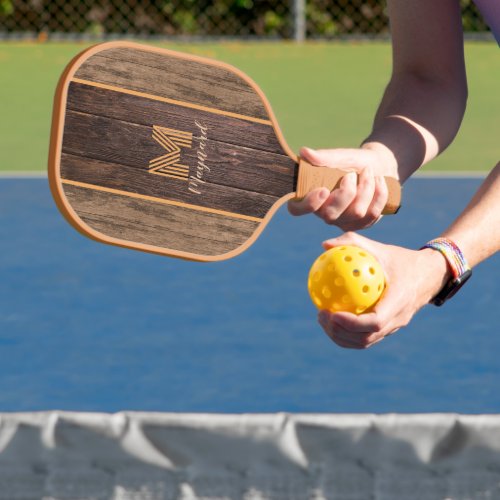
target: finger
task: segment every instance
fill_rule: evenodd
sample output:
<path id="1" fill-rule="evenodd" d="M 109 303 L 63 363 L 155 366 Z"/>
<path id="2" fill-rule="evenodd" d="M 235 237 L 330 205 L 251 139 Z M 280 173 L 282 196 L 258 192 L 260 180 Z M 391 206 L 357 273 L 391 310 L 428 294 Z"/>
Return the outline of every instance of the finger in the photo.
<path id="1" fill-rule="evenodd" d="M 360 171 L 358 180 L 356 196 L 351 204 L 345 211 L 342 218 L 348 223 L 354 220 L 360 220 L 364 219 L 373 200 L 375 191 L 375 178 L 371 166 Z"/>
<path id="2" fill-rule="evenodd" d="M 335 343 L 341 347 L 345 348 L 354 349 L 364 349 L 358 339 L 351 338 L 350 336 L 346 336 L 336 331 L 327 328 L 323 328 L 327 336 Z"/>
<path id="3" fill-rule="evenodd" d="M 328 156 L 327 151 L 329 150 L 316 150 L 306 147 L 302 147 L 299 152 L 300 157 L 304 159 L 312 165 L 317 166 L 329 166 Z"/>
<path id="4" fill-rule="evenodd" d="M 365 217 L 361 219 L 356 219 L 349 222 L 344 222 L 344 218 L 339 218 L 336 223 L 339 228 L 344 231 L 356 231 L 366 229 L 372 226 L 380 220 L 382 216 L 374 218 L 370 217 Z"/>
<path id="5" fill-rule="evenodd" d="M 385 338 L 384 336 L 380 336 L 380 337 L 373 340 L 370 340 L 365 347 L 366 349 L 370 348 L 384 340 Z"/>
<path id="6" fill-rule="evenodd" d="M 383 176 L 376 176 L 375 181 L 376 181 L 374 197 L 373 202 L 373 206 L 376 212 L 380 212 L 381 213 L 386 204 L 389 197 L 389 191 L 386 180 Z"/>
<path id="7" fill-rule="evenodd" d="M 342 228 L 345 230 L 355 230 L 364 229 L 372 226 L 378 222 L 383 217 L 382 213 L 387 203 L 389 195 L 387 184 L 383 176 L 377 176 L 373 178 L 373 189 L 372 198 L 364 216 L 357 219 L 353 219 L 351 223 L 342 224 Z M 358 207 L 360 213 L 362 212 L 361 207 Z"/>
<path id="8" fill-rule="evenodd" d="M 316 213 L 319 216 L 329 224 L 335 224 L 337 220 L 353 201 L 355 199 L 357 191 L 357 174 L 353 172 L 349 172 L 341 180 L 339 188 L 335 189 L 321 207 Z"/>
<path id="9" fill-rule="evenodd" d="M 383 176 L 376 176 L 375 179 L 374 191 L 372 201 L 367 211 L 365 218 L 367 222 L 372 220 L 372 224 L 376 223 L 382 216 L 382 212 L 387 202 L 389 193 L 386 182 Z"/>
<path id="10" fill-rule="evenodd" d="M 384 337 L 388 334 L 396 331 L 401 326 L 401 319 L 398 313 L 398 310 L 394 311 L 394 305 L 399 303 L 398 299 L 390 296 L 387 297 L 384 293 L 372 312 L 357 315 L 346 312 L 340 312 L 335 314 L 334 320 L 336 329 L 340 331 L 340 329 L 358 335 L 364 336 L 367 342 L 371 342 Z"/>
<path id="11" fill-rule="evenodd" d="M 383 340 L 395 333 L 395 332 L 399 330 L 399 328 L 395 328 L 395 329 L 387 333 L 381 333 L 373 334 L 369 336 L 364 338 L 365 344 L 365 348 L 368 348 L 373 346 L 379 343 Z"/>
<path id="12" fill-rule="evenodd" d="M 327 310 L 323 310 L 319 311 L 318 316 L 317 318 L 319 323 L 325 330 L 330 328 L 331 324 L 331 319 L 332 313 L 331 313 Z"/>
<path id="13" fill-rule="evenodd" d="M 326 249 L 332 248 L 336 246 L 349 245 L 356 245 L 364 248 L 369 251 L 370 244 L 371 240 L 363 236 L 351 231 L 349 231 L 339 236 L 326 240 L 321 245 Z"/>
<path id="14" fill-rule="evenodd" d="M 335 314 L 335 319 L 334 321 L 337 328 L 351 333 L 365 336 L 378 333 L 382 330 L 385 325 L 383 320 L 377 313 L 373 312 L 357 315 L 347 312 L 340 312 Z"/>
<path id="15" fill-rule="evenodd" d="M 364 151 L 359 149 L 346 148 L 324 149 L 315 150 L 307 147 L 302 147 L 299 152 L 300 156 L 310 163 L 317 166 L 325 166 L 337 168 L 346 168 L 357 171 L 367 166 L 371 157 L 371 152 Z"/>
<path id="16" fill-rule="evenodd" d="M 333 331 L 325 330 L 327 334 L 334 342 L 343 347 L 358 349 L 364 349 L 368 348 L 384 339 L 384 335 L 365 335 L 359 336 L 359 335 L 350 333 L 340 330 Z"/>
<path id="17" fill-rule="evenodd" d="M 325 332 L 332 341 L 343 348 L 359 349 L 367 349 L 382 341 L 386 336 L 391 335 L 396 332 L 399 328 L 394 328 L 387 332 L 353 332 L 343 327 L 341 323 L 337 321 L 342 313 L 334 313 L 324 310 L 318 316 L 318 320 Z"/>
<path id="18" fill-rule="evenodd" d="M 357 187 L 356 196 L 352 202 L 337 219 L 335 224 L 345 231 L 359 230 L 370 226 L 374 224 L 378 218 L 380 214 L 373 216 L 369 211 L 374 199 L 376 187 L 376 180 L 371 167 L 368 167 L 360 171 Z"/>
<path id="19" fill-rule="evenodd" d="M 372 176 L 371 166 L 360 171 L 356 197 L 350 205 L 342 213 L 337 215 L 334 223 L 339 227 L 345 231 L 353 231 L 367 228 L 372 226 L 380 220 L 389 196 L 387 185 L 383 176 Z M 327 199 L 325 206 L 329 203 Z"/>
<path id="20" fill-rule="evenodd" d="M 394 333 L 397 329 L 393 330 L 391 333 L 377 332 L 374 333 L 370 332 L 361 332 L 361 333 L 349 331 L 335 323 L 335 318 L 332 323 L 331 337 L 334 338 L 359 349 L 366 349 L 380 342 L 388 335 Z"/>
<path id="21" fill-rule="evenodd" d="M 317 211 L 324 203 L 330 195 L 330 191 L 326 188 L 319 188 L 310 192 L 306 197 L 301 200 L 293 200 L 289 201 L 288 206 L 289 213 L 292 215 L 297 216 L 308 214 Z"/>
<path id="22" fill-rule="evenodd" d="M 368 335 L 360 334 L 354 334 L 338 327 L 333 330 L 329 330 L 328 333 L 330 337 L 340 341 L 353 348 L 362 349 L 366 347 L 368 343 Z"/>
<path id="23" fill-rule="evenodd" d="M 370 333 L 363 334 L 350 332 L 336 322 L 336 317 L 338 313 L 331 313 L 328 311 L 321 311 L 318 316 L 318 320 L 325 332 L 334 342 L 343 347 L 362 349 L 370 345 L 377 338 L 370 338 Z"/>
<path id="24" fill-rule="evenodd" d="M 334 343 L 343 348 L 349 349 L 353 349 L 360 350 L 364 348 L 352 342 L 349 342 L 335 337 L 327 334 L 328 336 Z"/>

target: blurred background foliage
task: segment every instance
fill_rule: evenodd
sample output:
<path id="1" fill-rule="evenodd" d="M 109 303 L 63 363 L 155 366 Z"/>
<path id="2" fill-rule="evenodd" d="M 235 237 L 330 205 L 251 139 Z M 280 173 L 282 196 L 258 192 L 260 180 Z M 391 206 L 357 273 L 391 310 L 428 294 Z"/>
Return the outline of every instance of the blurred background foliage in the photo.
<path id="1" fill-rule="evenodd" d="M 93 37 L 140 36 L 231 37 L 293 38 L 297 10 L 291 0 L 115 0 L 0 0 L 0 34 L 4 37 L 41 36 L 88 36 Z M 331 38 L 347 35 L 385 35 L 388 31 L 388 22 L 385 12 L 385 2 L 376 0 L 307 0 L 305 7 L 306 34 L 308 38 Z M 467 32 L 480 33 L 488 30 L 477 11 L 472 0 L 461 0 L 464 26 Z"/>

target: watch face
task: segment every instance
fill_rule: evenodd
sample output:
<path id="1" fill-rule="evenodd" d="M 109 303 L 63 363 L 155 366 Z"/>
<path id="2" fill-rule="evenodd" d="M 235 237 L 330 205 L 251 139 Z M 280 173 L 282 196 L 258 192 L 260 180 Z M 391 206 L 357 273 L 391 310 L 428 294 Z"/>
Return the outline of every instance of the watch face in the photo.
<path id="1" fill-rule="evenodd" d="M 468 269 L 465 273 L 458 277 L 450 280 L 436 296 L 431 302 L 435 305 L 440 306 L 445 302 L 456 294 L 460 289 L 468 280 L 472 274 L 472 270 Z"/>

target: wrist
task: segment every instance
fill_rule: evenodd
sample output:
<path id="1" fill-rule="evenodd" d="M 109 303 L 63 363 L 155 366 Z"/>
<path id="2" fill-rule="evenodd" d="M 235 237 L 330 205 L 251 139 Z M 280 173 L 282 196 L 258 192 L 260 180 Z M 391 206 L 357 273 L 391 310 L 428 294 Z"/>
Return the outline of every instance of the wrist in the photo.
<path id="1" fill-rule="evenodd" d="M 445 258 L 441 253 L 429 248 L 424 248 L 418 251 L 424 261 L 420 265 L 420 269 L 425 269 L 425 273 L 423 277 L 425 281 L 426 298 L 426 303 L 431 302 L 434 297 L 438 294 L 452 277 L 451 271 Z"/>

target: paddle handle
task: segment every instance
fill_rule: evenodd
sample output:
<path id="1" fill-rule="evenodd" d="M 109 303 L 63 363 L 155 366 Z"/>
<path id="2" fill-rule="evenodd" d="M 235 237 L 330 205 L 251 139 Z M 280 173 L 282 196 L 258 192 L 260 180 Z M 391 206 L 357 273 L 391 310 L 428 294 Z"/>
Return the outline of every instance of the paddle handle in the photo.
<path id="1" fill-rule="evenodd" d="M 332 191 L 338 187 L 342 178 L 348 171 L 335 168 L 314 166 L 301 158 L 299 158 L 298 176 L 297 181 L 296 195 L 295 199 L 299 200 L 305 197 L 311 191 L 320 187 L 325 187 Z M 392 177 L 385 177 L 389 193 L 388 199 L 382 213 L 386 215 L 398 213 L 401 203 L 401 186 L 398 180 Z"/>

